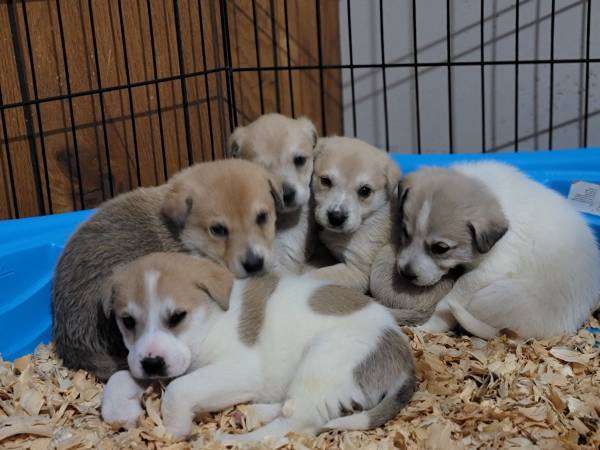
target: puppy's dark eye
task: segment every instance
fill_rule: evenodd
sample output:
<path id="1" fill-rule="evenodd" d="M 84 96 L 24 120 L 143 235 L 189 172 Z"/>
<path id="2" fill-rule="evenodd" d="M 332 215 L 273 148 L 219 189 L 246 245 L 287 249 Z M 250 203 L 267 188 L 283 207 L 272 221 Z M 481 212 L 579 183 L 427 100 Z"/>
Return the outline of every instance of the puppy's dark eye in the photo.
<path id="1" fill-rule="evenodd" d="M 450 248 L 446 243 L 442 242 L 434 242 L 430 247 L 431 253 L 435 254 L 436 255 L 441 255 L 447 252 Z"/>
<path id="2" fill-rule="evenodd" d="M 124 326 L 127 330 L 132 330 L 134 329 L 136 324 L 136 320 L 132 317 L 128 315 L 121 317 L 122 322 Z"/>
<path id="3" fill-rule="evenodd" d="M 299 168 L 303 167 L 306 162 L 307 158 L 304 156 L 298 155 L 294 157 L 293 162 L 296 167 Z"/>
<path id="4" fill-rule="evenodd" d="M 321 184 L 326 187 L 330 187 L 332 186 L 332 182 L 330 178 L 326 176 L 321 176 L 320 179 Z"/>
<path id="5" fill-rule="evenodd" d="M 360 197 L 365 199 L 369 197 L 370 196 L 372 192 L 372 188 L 366 185 L 364 185 L 360 187 L 357 192 Z"/>
<path id="6" fill-rule="evenodd" d="M 167 325 L 170 329 L 175 327 L 183 321 L 187 315 L 187 311 L 176 311 L 169 316 L 167 321 Z"/>
<path id="7" fill-rule="evenodd" d="M 229 231 L 227 227 L 221 224 L 214 224 L 216 225 L 212 225 L 209 229 L 210 234 L 217 237 L 227 237 L 229 233 Z"/>
<path id="8" fill-rule="evenodd" d="M 259 225 L 263 225 L 267 222 L 268 218 L 268 212 L 264 211 L 263 211 L 256 215 L 256 223 Z"/>

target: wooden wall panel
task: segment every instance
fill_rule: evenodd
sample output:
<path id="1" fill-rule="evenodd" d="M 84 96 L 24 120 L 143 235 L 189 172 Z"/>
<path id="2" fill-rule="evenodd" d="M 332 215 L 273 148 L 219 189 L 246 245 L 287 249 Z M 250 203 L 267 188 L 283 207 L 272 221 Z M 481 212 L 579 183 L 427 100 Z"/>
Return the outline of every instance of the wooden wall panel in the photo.
<path id="1" fill-rule="evenodd" d="M 232 76 L 239 124 L 254 120 L 261 112 L 261 88 L 265 112 L 278 110 L 285 114 L 306 115 L 322 126 L 319 71 L 263 71 L 258 78 L 258 71 L 236 71 L 237 67 L 257 68 L 256 45 L 262 66 L 317 64 L 316 14 L 314 1 L 296 0 L 255 0 L 256 16 L 252 13 L 253 0 L 27 0 L 0 3 L 0 87 L 3 105 L 10 104 L 0 116 L 0 218 L 20 217 L 94 207 L 112 196 L 138 187 L 159 184 L 190 163 L 225 157 L 226 142 L 232 125 L 229 118 L 228 76 Z M 323 53 L 331 64 L 339 64 L 338 0 L 321 1 Z M 324 70 L 326 131 L 340 132 L 341 94 L 338 69 Z M 287 47 L 284 2 L 288 5 L 289 53 Z M 225 34 L 222 19 L 223 8 L 227 8 L 228 22 Z M 2 132 L 2 116 L 7 127 L 8 143 Z M 231 57 L 229 72 L 225 58 L 229 49 Z M 7 167 L 9 155 L 13 171 Z"/>
<path id="2" fill-rule="evenodd" d="M 317 14 L 315 2 L 304 0 L 290 0 L 286 2 L 270 0 L 237 0 L 228 3 L 229 23 L 233 67 L 249 68 L 281 66 L 315 66 L 319 64 Z M 317 70 L 278 70 L 250 71 L 238 72 L 233 75 L 239 124 L 248 123 L 261 114 L 261 85 L 264 112 L 279 112 L 291 115 L 293 111 L 296 116 L 305 115 L 315 122 L 318 129 L 327 134 L 337 134 L 342 132 L 341 99 L 341 70 L 333 68 L 322 71 L 324 91 L 324 112 L 321 106 L 321 73 Z M 320 1 L 321 39 L 323 64 L 340 64 L 340 54 L 338 12 L 339 2 L 335 0 Z M 289 32 L 289 51 L 286 36 Z M 288 24 L 286 29 L 286 3 Z"/>

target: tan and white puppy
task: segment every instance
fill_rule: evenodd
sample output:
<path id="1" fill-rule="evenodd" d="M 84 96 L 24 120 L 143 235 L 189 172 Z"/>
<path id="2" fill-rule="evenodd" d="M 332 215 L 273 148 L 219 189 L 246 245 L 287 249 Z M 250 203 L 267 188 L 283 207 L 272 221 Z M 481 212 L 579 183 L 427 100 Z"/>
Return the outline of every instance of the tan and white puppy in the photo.
<path id="1" fill-rule="evenodd" d="M 175 439 L 189 436 L 196 413 L 218 411 L 240 403 L 252 403 L 264 426 L 246 435 L 219 435 L 220 442 L 230 444 L 282 437 L 290 431 L 312 433 L 333 429 L 366 429 L 379 426 L 395 416 L 411 398 L 416 384 L 413 359 L 408 341 L 387 309 L 354 290 L 329 284 L 306 275 L 278 277 L 273 275 L 237 281 L 224 269 L 208 261 L 180 254 L 152 254 L 131 263 L 116 275 L 112 296 L 106 299 L 105 308 L 113 310 L 129 351 L 130 370 L 116 373 L 105 387 L 102 410 L 105 421 L 133 426 L 141 413 L 139 404 L 143 389 L 134 378 L 176 377 L 167 387 L 162 400 L 163 422 Z"/>
<path id="2" fill-rule="evenodd" d="M 600 284 L 600 257 L 594 236 L 582 217 L 557 193 L 532 180 L 513 167 L 495 161 L 453 165 L 450 169 L 426 168 L 408 175 L 402 182 L 399 223 L 402 229 L 403 248 L 398 254 L 396 264 L 399 272 L 417 286 L 429 286 L 436 283 L 453 268 L 462 266 L 466 271 L 437 306 L 434 315 L 422 328 L 431 331 L 447 331 L 459 323 L 468 331 L 483 338 L 491 338 L 508 329 L 523 337 L 544 337 L 575 332 L 599 304 Z"/>
<path id="3" fill-rule="evenodd" d="M 312 185 L 316 204 L 315 211 L 316 222 L 324 228 L 319 234 L 320 239 L 340 263 L 313 271 L 314 275 L 364 292 L 368 290 L 371 267 L 378 251 L 390 241 L 391 220 L 390 213 L 400 177 L 400 169 L 388 156 L 385 152 L 357 139 L 342 137 L 319 138 Z"/>
<path id="4" fill-rule="evenodd" d="M 104 379 L 126 364 L 125 360 L 127 353 L 113 318 L 104 316 L 100 303 L 108 284 L 108 279 L 114 268 L 147 254 L 159 251 L 183 252 L 203 255 L 227 267 L 238 277 L 257 275 L 270 270 L 272 263 L 272 247 L 275 234 L 276 201 L 281 195 L 279 181 L 261 167 L 250 162 L 237 160 L 228 160 L 199 164 L 176 174 L 166 185 L 150 188 L 142 188 L 119 196 L 101 205 L 97 212 L 75 232 L 67 244 L 59 260 L 54 276 L 52 308 L 53 318 L 53 337 L 58 353 L 66 366 L 75 369 L 83 368 Z"/>
<path id="5" fill-rule="evenodd" d="M 283 202 L 277 216 L 277 231 L 274 247 L 274 270 L 279 273 L 285 272 L 300 273 L 313 250 L 316 239 L 316 229 L 313 218 L 310 186 L 313 169 L 314 150 L 317 142 L 317 133 L 314 124 L 306 117 L 295 119 L 276 113 L 270 113 L 262 116 L 248 125 L 236 128 L 229 139 L 229 149 L 231 156 L 252 161 L 259 164 L 282 180 Z"/>

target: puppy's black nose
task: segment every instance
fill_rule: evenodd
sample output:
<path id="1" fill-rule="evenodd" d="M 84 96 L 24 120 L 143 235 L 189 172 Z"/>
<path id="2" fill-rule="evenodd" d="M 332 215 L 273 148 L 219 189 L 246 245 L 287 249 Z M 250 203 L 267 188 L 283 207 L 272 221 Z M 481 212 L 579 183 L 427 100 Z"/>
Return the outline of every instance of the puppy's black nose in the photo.
<path id="1" fill-rule="evenodd" d="M 409 281 L 414 281 L 417 277 L 417 276 L 414 272 L 411 266 L 406 266 L 400 270 L 400 275 L 405 279 Z"/>
<path id="2" fill-rule="evenodd" d="M 254 252 L 248 251 L 242 264 L 247 273 L 250 275 L 258 273 L 262 271 L 264 266 L 264 258 Z"/>
<path id="3" fill-rule="evenodd" d="M 283 183 L 283 199 L 285 206 L 290 206 L 294 204 L 295 202 L 296 190 L 290 185 L 286 183 Z"/>
<path id="4" fill-rule="evenodd" d="M 339 227 L 343 225 L 347 218 L 347 214 L 341 210 L 329 210 L 327 213 L 329 223 L 334 227 Z"/>
<path id="5" fill-rule="evenodd" d="M 154 357 L 148 357 L 144 358 L 141 362 L 142 367 L 145 373 L 149 376 L 164 376 L 165 374 L 166 365 L 164 359 L 158 355 Z"/>

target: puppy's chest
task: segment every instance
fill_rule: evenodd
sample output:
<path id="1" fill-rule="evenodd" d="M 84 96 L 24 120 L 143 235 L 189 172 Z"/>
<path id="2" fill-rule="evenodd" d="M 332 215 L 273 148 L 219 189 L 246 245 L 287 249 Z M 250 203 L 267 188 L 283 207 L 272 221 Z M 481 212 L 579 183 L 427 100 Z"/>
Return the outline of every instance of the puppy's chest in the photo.
<path id="1" fill-rule="evenodd" d="M 302 266 L 310 255 L 312 247 L 311 230 L 310 217 L 306 208 L 296 214 L 284 215 L 278 219 L 277 226 L 277 232 L 274 244 L 276 270 L 284 270 L 295 272 L 299 272 Z"/>

